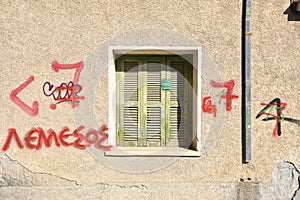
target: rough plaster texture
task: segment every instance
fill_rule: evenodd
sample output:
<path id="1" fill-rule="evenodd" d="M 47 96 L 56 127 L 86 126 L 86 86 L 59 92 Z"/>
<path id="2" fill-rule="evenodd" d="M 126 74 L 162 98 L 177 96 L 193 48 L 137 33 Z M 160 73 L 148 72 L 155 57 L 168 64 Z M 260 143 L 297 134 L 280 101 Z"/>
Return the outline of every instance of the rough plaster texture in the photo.
<path id="1" fill-rule="evenodd" d="M 179 158 L 172 165 L 155 172 L 138 174 L 121 172 L 105 166 L 87 152 L 71 148 L 53 148 L 36 151 L 25 149 L 18 149 L 13 143 L 8 151 L 0 156 L 1 170 L 0 199 L 117 199 L 121 198 L 170 199 L 281 199 L 277 195 L 295 195 L 294 199 L 299 198 L 299 191 L 294 194 L 296 186 L 296 171 L 288 167 L 283 173 L 294 172 L 294 177 L 290 179 L 274 179 L 274 166 L 283 161 L 290 161 L 296 168 L 300 168 L 299 125 L 287 122 L 282 123 L 282 136 L 275 138 L 271 136 L 275 121 L 263 122 L 259 119 L 255 119 L 255 115 L 262 109 L 261 102 L 268 102 L 277 97 L 288 104 L 284 112 L 285 116 L 300 120 L 298 104 L 299 96 L 298 90 L 300 70 L 299 66 L 300 22 L 288 22 L 283 12 L 289 5 L 288 1 L 253 1 L 252 34 L 252 153 L 252 161 L 248 164 L 241 164 L 241 99 L 233 101 L 233 108 L 231 112 L 226 113 L 226 120 L 216 146 L 205 157 Z M 144 28 L 162 28 L 183 34 L 193 39 L 208 52 L 224 81 L 235 79 L 234 94 L 241 96 L 241 1 L 229 0 L 223 3 L 209 0 L 202 1 L 188 0 L 175 2 L 170 0 L 162 1 L 157 0 L 141 2 L 137 0 L 123 1 L 13 1 L 5 0 L 0 2 L 0 61 L 1 65 L 0 82 L 0 144 L 4 143 L 8 128 L 15 127 L 22 138 L 30 128 L 39 126 L 45 129 L 52 128 L 58 131 L 66 124 L 72 131 L 76 128 L 72 108 L 66 104 L 59 106 L 54 112 L 48 108 L 53 101 L 43 95 L 41 88 L 45 81 L 50 81 L 56 85 L 73 78 L 73 71 L 54 73 L 51 67 L 52 61 L 56 60 L 61 63 L 73 63 L 86 59 L 91 51 L 101 43 L 119 33 Z M 39 116 L 31 117 L 9 100 L 9 93 L 27 79 L 31 74 L 35 77 L 35 81 L 18 96 L 30 105 L 36 99 L 39 103 Z M 101 79 L 99 85 L 104 85 L 103 92 L 95 107 L 101 109 L 98 114 L 103 120 L 107 120 L 107 79 Z M 276 181 L 286 184 L 293 183 L 289 191 L 278 187 L 274 193 L 269 192 Z M 212 120 L 210 115 L 202 113 L 203 136 Z M 209 89 L 204 87 L 201 94 L 206 97 Z M 252 178 L 245 182 L 238 182 L 242 179 Z"/>
<path id="2" fill-rule="evenodd" d="M 273 171 L 272 176 L 271 188 L 273 195 L 281 199 L 292 199 L 295 195 L 300 186 L 299 183 L 300 179 L 299 178 L 299 173 L 292 163 L 280 163 L 278 164 L 277 164 Z"/>

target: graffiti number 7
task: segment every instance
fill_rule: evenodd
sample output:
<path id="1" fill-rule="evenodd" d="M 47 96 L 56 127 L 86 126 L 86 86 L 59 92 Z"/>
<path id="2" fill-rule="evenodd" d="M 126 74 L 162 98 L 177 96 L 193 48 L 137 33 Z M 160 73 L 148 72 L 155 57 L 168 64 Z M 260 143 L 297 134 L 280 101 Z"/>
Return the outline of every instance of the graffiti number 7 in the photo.
<path id="1" fill-rule="evenodd" d="M 76 91 L 76 87 L 78 84 L 79 77 L 82 69 L 83 69 L 83 62 L 81 61 L 77 63 L 71 64 L 59 64 L 58 62 L 54 61 L 52 64 L 52 69 L 56 72 L 58 72 L 60 68 L 61 70 L 72 69 L 76 69 L 73 80 L 73 87 L 70 87 L 72 91 L 72 98 L 71 96 L 72 106 L 73 108 L 77 107 L 79 105 L 79 101 L 76 101 L 76 100 L 84 98 L 82 97 L 77 98 L 77 93 L 81 92 L 80 91 Z M 67 89 L 69 88 L 67 87 L 66 87 Z"/>

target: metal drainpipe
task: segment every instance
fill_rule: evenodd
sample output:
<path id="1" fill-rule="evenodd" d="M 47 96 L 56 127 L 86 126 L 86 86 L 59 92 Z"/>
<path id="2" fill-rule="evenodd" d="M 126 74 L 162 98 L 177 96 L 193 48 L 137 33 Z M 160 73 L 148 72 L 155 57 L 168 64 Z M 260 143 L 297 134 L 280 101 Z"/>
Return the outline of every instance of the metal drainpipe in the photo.
<path id="1" fill-rule="evenodd" d="M 252 4 L 252 0 L 243 0 L 242 29 L 242 117 L 242 152 L 242 157 L 243 163 L 247 163 L 251 161 L 251 33 L 251 22 Z"/>

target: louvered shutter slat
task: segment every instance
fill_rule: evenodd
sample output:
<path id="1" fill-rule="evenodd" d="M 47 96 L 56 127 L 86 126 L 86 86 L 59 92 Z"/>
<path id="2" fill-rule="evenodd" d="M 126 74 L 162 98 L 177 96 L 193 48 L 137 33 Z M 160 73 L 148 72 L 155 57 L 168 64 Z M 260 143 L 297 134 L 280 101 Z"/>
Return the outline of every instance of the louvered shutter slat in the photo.
<path id="1" fill-rule="evenodd" d="M 147 112 L 147 146 L 160 146 L 161 140 L 161 109 L 159 108 L 152 107 L 148 107 Z"/>
<path id="2" fill-rule="evenodd" d="M 158 103 L 161 99 L 160 81 L 161 79 L 161 64 L 159 63 L 148 63 L 147 66 L 147 101 L 158 101 Z"/>
<path id="3" fill-rule="evenodd" d="M 169 146 L 178 146 L 180 140 L 184 139 L 184 117 L 182 117 L 184 112 L 184 93 L 185 89 L 184 82 L 184 62 L 182 61 L 172 61 L 171 59 L 170 64 L 170 79 L 171 91 L 170 98 L 171 104 L 175 102 L 177 103 L 177 106 L 174 106 L 170 107 L 169 113 L 170 117 L 170 142 Z"/>
<path id="4" fill-rule="evenodd" d="M 137 65 L 138 67 L 138 62 L 124 62 L 124 106 L 124 142 L 126 146 L 137 146 L 138 140 L 138 107 L 136 106 L 126 106 L 133 103 L 137 104 L 138 100 L 138 72 Z"/>
<path id="5" fill-rule="evenodd" d="M 153 104 L 157 106 L 152 106 L 148 105 L 147 108 L 147 146 L 160 146 L 161 144 L 161 106 L 160 102 L 161 100 L 161 85 L 160 87 L 161 80 L 161 63 L 148 63 L 147 66 L 147 102 L 152 102 Z"/>

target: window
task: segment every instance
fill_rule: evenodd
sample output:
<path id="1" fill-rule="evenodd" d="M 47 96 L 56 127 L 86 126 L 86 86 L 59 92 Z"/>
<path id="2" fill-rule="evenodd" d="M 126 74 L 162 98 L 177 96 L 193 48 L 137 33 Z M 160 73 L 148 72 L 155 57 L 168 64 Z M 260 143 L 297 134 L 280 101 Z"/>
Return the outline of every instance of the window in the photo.
<path id="1" fill-rule="evenodd" d="M 197 132 L 200 124 L 197 125 L 197 100 L 193 94 L 197 87 L 197 75 L 198 71 L 193 66 L 198 57 L 188 52 L 183 52 L 179 55 L 163 51 L 142 51 L 121 53 L 115 52 L 114 57 L 114 65 L 113 74 L 115 77 L 115 97 L 114 101 L 115 116 L 114 131 L 110 131 L 110 138 L 113 133 L 113 144 L 118 148 L 124 148 L 129 152 L 131 148 L 140 151 L 145 151 L 145 149 L 162 148 L 173 150 L 179 148 L 194 150 L 198 150 L 197 145 L 199 138 Z M 108 152 L 109 155 L 115 152 Z"/>

